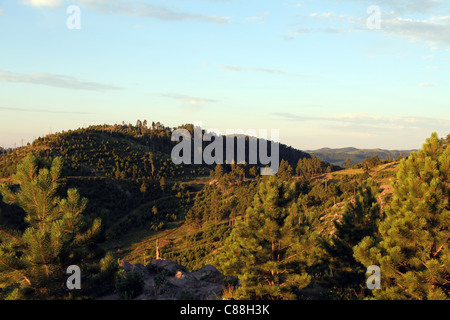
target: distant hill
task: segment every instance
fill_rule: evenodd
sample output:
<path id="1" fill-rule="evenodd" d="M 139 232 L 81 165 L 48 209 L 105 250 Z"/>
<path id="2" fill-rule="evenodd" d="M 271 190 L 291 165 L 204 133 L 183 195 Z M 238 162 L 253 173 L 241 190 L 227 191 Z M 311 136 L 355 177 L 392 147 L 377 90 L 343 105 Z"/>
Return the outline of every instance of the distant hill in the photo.
<path id="1" fill-rule="evenodd" d="M 380 160 L 395 159 L 399 157 L 407 157 L 411 152 L 416 150 L 399 150 L 371 149 L 359 149 L 351 147 L 347 147 L 345 148 L 323 148 L 316 150 L 309 150 L 304 152 L 309 153 L 321 158 L 321 160 L 325 161 L 332 164 L 342 167 L 346 167 L 346 160 L 350 159 L 352 165 L 360 163 L 364 161 L 367 157 L 371 158 L 372 157 L 378 156 Z"/>

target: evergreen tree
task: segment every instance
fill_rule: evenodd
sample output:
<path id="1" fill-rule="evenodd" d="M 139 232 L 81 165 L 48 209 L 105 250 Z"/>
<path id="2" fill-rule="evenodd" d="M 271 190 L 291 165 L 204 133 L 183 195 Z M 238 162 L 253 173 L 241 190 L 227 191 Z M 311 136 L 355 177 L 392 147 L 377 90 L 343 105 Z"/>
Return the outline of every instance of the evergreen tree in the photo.
<path id="1" fill-rule="evenodd" d="M 276 175 L 279 180 L 289 181 L 292 177 L 293 175 L 293 170 L 292 168 L 286 160 L 282 159 L 280 164 L 279 169 Z"/>
<path id="2" fill-rule="evenodd" d="M 160 187 L 163 193 L 165 192 L 165 188 L 166 184 L 165 179 L 163 176 L 160 180 Z"/>
<path id="3" fill-rule="evenodd" d="M 259 171 L 257 167 L 253 166 L 252 166 L 249 171 L 249 175 L 255 178 L 255 179 L 259 177 Z"/>
<path id="4" fill-rule="evenodd" d="M 311 277 L 305 272 L 307 261 L 311 254 L 314 241 L 312 229 L 312 216 L 302 213 L 299 209 L 299 205 L 295 203 L 296 189 L 295 184 L 290 184 L 284 181 L 277 181 L 275 177 L 259 183 L 259 191 L 255 196 L 252 206 L 248 208 L 244 217 L 237 222 L 230 236 L 227 240 L 222 254 L 218 258 L 218 263 L 226 274 L 238 276 L 241 285 L 236 292 L 236 298 L 243 299 L 295 299 L 296 293 L 310 283 Z"/>
<path id="5" fill-rule="evenodd" d="M 24 232 L 1 229 L 3 236 L 0 245 L 0 278 L 32 290 L 36 297 L 48 297 L 64 289 L 66 268 L 74 263 L 80 265 L 83 256 L 83 250 L 99 232 L 101 223 L 99 219 L 88 224 L 82 214 L 87 204 L 87 200 L 81 197 L 76 189 L 68 189 L 67 198 L 61 199 L 58 195 L 65 182 L 61 175 L 63 167 L 61 158 L 56 158 L 49 164 L 40 159 L 30 155 L 17 167 L 17 172 L 12 178 L 13 183 L 19 186 L 18 190 L 2 185 L 0 189 L 4 202 L 20 206 L 26 213 L 25 219 L 29 226 Z"/>
<path id="6" fill-rule="evenodd" d="M 222 178 L 223 174 L 223 168 L 221 164 L 217 164 L 214 171 L 214 175 L 215 179 L 220 180 Z"/>
<path id="7" fill-rule="evenodd" d="M 372 179 L 367 179 L 361 183 L 357 190 L 354 200 L 347 203 L 344 209 L 344 213 L 339 221 L 334 221 L 335 231 L 330 242 L 325 242 L 324 246 L 330 257 L 329 267 L 330 271 L 330 284 L 341 298 L 353 298 L 364 293 L 365 279 L 365 267 L 353 257 L 353 247 L 357 245 L 362 239 L 368 236 L 373 236 L 377 231 L 377 223 L 381 217 L 380 208 L 376 198 L 379 192 L 378 187 Z"/>
<path id="8" fill-rule="evenodd" d="M 147 192 L 147 184 L 146 186 L 145 182 L 143 182 L 140 188 L 140 192 L 142 193 L 143 200 L 145 196 L 145 195 Z"/>
<path id="9" fill-rule="evenodd" d="M 411 153 L 408 158 L 401 161 L 397 175 L 397 179 L 393 183 L 393 198 L 390 205 L 386 207 L 386 218 L 379 225 L 380 237 L 366 237 L 354 249 L 355 258 L 366 266 L 377 265 L 381 268 L 381 289 L 373 291 L 375 298 L 382 299 L 448 299 L 450 290 L 450 252 L 449 248 L 450 230 L 449 182 L 450 172 L 450 151 L 434 132 L 420 151 Z"/>
<path id="10" fill-rule="evenodd" d="M 218 223 L 220 218 L 221 218 L 220 213 L 220 196 L 218 191 L 215 187 L 214 189 L 211 196 L 211 213 L 214 219 L 215 226 L 217 226 Z"/>
<path id="11" fill-rule="evenodd" d="M 154 160 L 153 153 L 149 152 L 149 161 L 151 165 L 151 170 L 152 178 L 154 178 L 155 169 Z"/>
<path id="12" fill-rule="evenodd" d="M 352 168 L 351 167 L 351 159 L 346 159 L 346 164 L 345 168 L 348 169 Z"/>

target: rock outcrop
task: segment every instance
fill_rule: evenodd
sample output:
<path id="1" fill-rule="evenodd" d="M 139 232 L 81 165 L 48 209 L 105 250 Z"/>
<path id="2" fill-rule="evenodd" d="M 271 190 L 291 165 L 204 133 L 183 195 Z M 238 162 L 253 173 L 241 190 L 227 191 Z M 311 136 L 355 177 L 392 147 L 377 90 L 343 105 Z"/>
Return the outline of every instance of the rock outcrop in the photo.
<path id="1" fill-rule="evenodd" d="M 185 300 L 213 300 L 220 299 L 222 293 L 224 276 L 212 265 L 207 265 L 197 271 L 191 272 L 187 272 L 185 268 L 170 260 L 155 259 L 150 261 L 147 266 L 140 264 L 131 264 L 123 259 L 121 268 L 126 272 L 133 272 L 135 271 L 142 272 L 144 279 L 144 287 L 142 293 L 134 299 L 139 300 Z"/>

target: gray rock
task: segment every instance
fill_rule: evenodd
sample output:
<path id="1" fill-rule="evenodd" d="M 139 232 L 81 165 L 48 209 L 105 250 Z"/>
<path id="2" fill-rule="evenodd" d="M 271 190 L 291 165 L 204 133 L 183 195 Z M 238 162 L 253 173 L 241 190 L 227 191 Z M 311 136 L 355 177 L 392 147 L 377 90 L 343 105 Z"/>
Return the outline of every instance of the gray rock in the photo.
<path id="1" fill-rule="evenodd" d="M 208 281 L 212 281 L 214 282 L 222 279 L 223 275 L 217 270 L 217 268 L 212 265 L 206 265 L 200 269 L 196 271 L 191 273 L 193 276 L 199 280 Z"/>
<path id="2" fill-rule="evenodd" d="M 139 300 L 178 300 L 182 299 L 189 300 L 205 300 L 203 299 L 213 300 L 220 298 L 223 290 L 222 283 L 223 276 L 213 265 L 207 265 L 194 272 L 186 272 L 183 267 L 170 260 L 154 259 L 149 262 L 149 266 L 154 266 L 168 271 L 169 276 L 153 272 L 149 272 L 147 267 L 139 263 L 135 264 L 131 264 L 125 260 L 122 261 L 122 268 L 125 272 L 138 271 L 144 273 L 144 287 L 141 295 L 134 299 Z M 155 283 L 155 278 L 160 285 L 157 287 Z M 161 283 L 161 276 L 165 277 Z"/>
<path id="3" fill-rule="evenodd" d="M 154 259 L 149 262 L 149 265 L 152 265 L 157 267 L 162 268 L 170 272 L 170 274 L 171 274 L 175 275 L 178 271 L 182 271 L 184 268 L 176 263 L 170 260 L 156 259 Z"/>
<path id="4" fill-rule="evenodd" d="M 144 275 L 145 276 L 149 274 L 149 272 L 147 268 L 143 265 L 139 263 L 134 264 L 130 264 L 128 261 L 124 260 L 122 260 L 121 266 L 122 268 L 126 273 L 135 271 L 142 272 Z"/>

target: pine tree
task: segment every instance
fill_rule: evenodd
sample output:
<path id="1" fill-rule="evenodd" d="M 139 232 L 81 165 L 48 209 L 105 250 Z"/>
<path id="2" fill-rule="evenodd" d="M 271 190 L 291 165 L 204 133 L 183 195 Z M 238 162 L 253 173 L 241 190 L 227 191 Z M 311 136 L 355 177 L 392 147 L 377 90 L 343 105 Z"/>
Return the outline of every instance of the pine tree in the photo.
<path id="1" fill-rule="evenodd" d="M 99 232 L 101 223 L 98 218 L 89 225 L 81 213 L 86 209 L 87 200 L 81 197 L 76 189 L 68 189 L 67 198 L 61 199 L 58 195 L 65 183 L 62 174 L 63 167 L 61 158 L 56 158 L 49 164 L 29 154 L 17 168 L 17 172 L 12 178 L 13 183 L 19 186 L 18 190 L 2 185 L 0 189 L 4 202 L 20 206 L 26 213 L 25 219 L 29 226 L 23 233 L 16 231 L 10 232 L 0 228 L 4 236 L 0 245 L 0 273 L 1 277 L 33 291 L 36 296 L 47 296 L 64 288 L 65 283 L 64 279 L 66 268 L 70 265 L 80 263 L 83 256 L 83 250 Z"/>
<path id="2" fill-rule="evenodd" d="M 215 226 L 217 226 L 220 218 L 220 196 L 218 191 L 215 187 L 214 189 L 211 196 L 211 213 L 213 217 Z"/>
<path id="3" fill-rule="evenodd" d="M 378 187 L 372 179 L 367 179 L 361 183 L 356 192 L 354 200 L 347 203 L 345 207 L 342 217 L 339 221 L 334 221 L 335 231 L 330 242 L 324 242 L 324 246 L 330 257 L 329 270 L 330 268 L 330 284 L 341 298 L 353 298 L 364 293 L 365 279 L 365 267 L 353 257 L 353 247 L 357 245 L 362 239 L 368 236 L 373 236 L 377 231 L 377 223 L 381 217 L 380 208 L 376 198 L 379 192 Z"/>
<path id="4" fill-rule="evenodd" d="M 160 180 L 160 186 L 161 190 L 164 194 L 165 191 L 165 188 L 166 184 L 165 179 L 163 176 Z"/>
<path id="5" fill-rule="evenodd" d="M 249 175 L 255 178 L 256 180 L 259 176 L 259 171 L 257 167 L 253 166 L 252 166 L 249 171 Z"/>
<path id="6" fill-rule="evenodd" d="M 277 177 L 279 180 L 283 180 L 288 181 L 292 178 L 293 174 L 293 170 L 292 168 L 286 160 L 282 159 L 280 164 L 279 169 L 277 173 Z"/>
<path id="7" fill-rule="evenodd" d="M 306 273 L 307 258 L 311 256 L 314 239 L 312 229 L 312 223 L 313 215 L 306 215 L 299 210 L 299 205 L 295 203 L 296 189 L 295 185 L 284 181 L 277 181 L 275 177 L 271 177 L 266 181 L 262 181 L 259 185 L 259 191 L 256 195 L 252 206 L 247 209 L 244 217 L 238 220 L 231 234 L 227 240 L 221 255 L 217 258 L 219 267 L 227 274 L 237 276 L 240 281 L 240 286 L 236 292 L 236 298 L 243 299 L 295 299 L 296 293 L 310 283 L 312 277 Z"/>
<path id="8" fill-rule="evenodd" d="M 381 290 L 373 290 L 374 298 L 382 299 L 448 299 L 450 290 L 450 252 L 449 248 L 450 230 L 449 182 L 450 172 L 450 150 L 444 146 L 444 142 L 438 138 L 437 134 L 433 133 L 420 150 L 412 153 L 408 158 L 401 161 L 397 175 L 397 179 L 393 183 L 393 198 L 390 204 L 386 208 L 386 218 L 380 223 L 379 228 L 380 237 L 366 237 L 354 249 L 355 258 L 366 266 L 377 265 L 381 268 Z"/>
<path id="9" fill-rule="evenodd" d="M 146 186 L 145 182 L 143 182 L 140 188 L 140 192 L 142 193 L 143 200 L 145 196 L 145 195 L 147 192 L 147 184 Z"/>
<path id="10" fill-rule="evenodd" d="M 222 178 L 223 174 L 223 168 L 221 164 L 217 164 L 214 170 L 214 175 L 215 179 L 219 180 L 218 181 Z"/>
<path id="11" fill-rule="evenodd" d="M 347 158 L 349 159 L 346 159 L 346 166 L 345 167 L 346 169 L 350 169 L 351 167 L 351 159 Z"/>
<path id="12" fill-rule="evenodd" d="M 154 160 L 153 153 L 149 152 L 149 161 L 151 165 L 151 170 L 152 178 L 154 178 L 155 170 Z"/>

